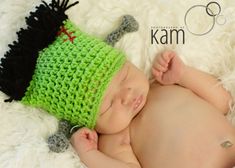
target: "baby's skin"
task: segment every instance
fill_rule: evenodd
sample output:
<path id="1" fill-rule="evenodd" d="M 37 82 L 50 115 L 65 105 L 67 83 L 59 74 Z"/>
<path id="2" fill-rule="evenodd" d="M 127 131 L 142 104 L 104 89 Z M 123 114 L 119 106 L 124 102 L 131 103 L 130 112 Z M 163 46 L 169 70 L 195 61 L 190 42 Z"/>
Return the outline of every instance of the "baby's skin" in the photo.
<path id="1" fill-rule="evenodd" d="M 235 129 L 227 120 L 225 115 L 229 110 L 229 103 L 232 99 L 229 93 L 219 84 L 217 79 L 211 75 L 184 64 L 180 58 L 173 51 L 166 51 L 156 56 L 152 67 L 152 71 L 155 81 L 149 82 L 143 72 L 127 61 L 123 67 L 113 78 L 106 92 L 101 105 L 99 116 L 95 130 L 91 130 L 87 128 L 83 128 L 74 133 L 71 139 L 71 143 L 81 159 L 89 168 L 178 168 L 232 168 L 235 164 Z"/>

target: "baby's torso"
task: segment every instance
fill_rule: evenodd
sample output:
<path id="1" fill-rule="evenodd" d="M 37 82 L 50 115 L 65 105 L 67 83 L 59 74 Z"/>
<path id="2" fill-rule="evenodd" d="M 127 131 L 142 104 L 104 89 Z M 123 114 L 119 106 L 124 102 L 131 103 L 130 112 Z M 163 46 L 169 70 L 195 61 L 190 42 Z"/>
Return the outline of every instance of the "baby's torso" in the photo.
<path id="1" fill-rule="evenodd" d="M 150 90 L 147 102 L 145 106 L 135 119 L 132 122 L 129 128 L 115 135 L 109 137 L 114 139 L 108 146 L 112 147 L 116 143 L 122 143 L 124 144 L 130 142 L 134 152 L 143 168 L 170 168 L 174 167 L 187 168 L 224 168 L 230 164 L 232 155 L 235 156 L 235 150 L 233 145 L 231 148 L 222 148 L 220 144 L 227 140 L 235 143 L 235 130 L 229 123 L 220 111 L 219 111 L 211 105 L 197 96 L 189 90 L 176 85 L 167 86 L 163 86 L 156 84 L 152 84 Z"/>

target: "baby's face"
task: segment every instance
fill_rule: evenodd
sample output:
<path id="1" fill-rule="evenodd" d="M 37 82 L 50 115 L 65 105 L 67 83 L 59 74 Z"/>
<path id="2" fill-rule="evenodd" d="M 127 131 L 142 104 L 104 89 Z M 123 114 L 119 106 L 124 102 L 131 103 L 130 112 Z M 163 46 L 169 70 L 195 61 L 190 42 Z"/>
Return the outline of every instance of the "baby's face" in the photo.
<path id="1" fill-rule="evenodd" d="M 149 88 L 149 83 L 147 78 L 144 73 L 140 70 L 134 65 L 128 61 L 127 61 L 119 72 L 114 76 L 107 89 L 104 96 L 103 100 L 101 104 L 100 111 L 96 126 L 96 131 L 103 134 L 107 134 L 116 133 L 127 127 L 131 121 L 138 113 L 143 107 L 146 101 Z"/>

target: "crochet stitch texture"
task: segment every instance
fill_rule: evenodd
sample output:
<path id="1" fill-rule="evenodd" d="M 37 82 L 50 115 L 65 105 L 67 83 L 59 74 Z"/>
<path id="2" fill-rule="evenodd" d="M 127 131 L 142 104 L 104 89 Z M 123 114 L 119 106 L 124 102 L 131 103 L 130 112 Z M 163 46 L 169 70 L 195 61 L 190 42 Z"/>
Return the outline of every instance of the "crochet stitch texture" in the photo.
<path id="1" fill-rule="evenodd" d="M 61 28 L 55 41 L 46 48 L 40 51 L 33 77 L 25 94 L 21 101 L 25 104 L 41 108 L 54 115 L 58 118 L 68 120 L 73 125 L 84 126 L 93 129 L 96 123 L 97 118 L 101 102 L 106 89 L 113 76 L 119 71 L 125 62 L 126 58 L 122 52 L 108 45 L 104 42 L 83 32 L 71 22 L 65 19 L 64 24 Z"/>

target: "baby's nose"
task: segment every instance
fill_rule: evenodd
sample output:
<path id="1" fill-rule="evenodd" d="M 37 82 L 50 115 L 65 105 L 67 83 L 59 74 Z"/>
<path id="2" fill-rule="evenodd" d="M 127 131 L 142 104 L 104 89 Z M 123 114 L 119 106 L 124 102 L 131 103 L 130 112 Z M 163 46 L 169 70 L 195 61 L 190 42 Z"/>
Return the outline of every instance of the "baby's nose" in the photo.
<path id="1" fill-rule="evenodd" d="M 122 104 L 125 105 L 131 105 L 135 100 L 134 96 L 133 98 L 132 90 L 129 88 L 125 91 L 123 91 Z"/>

